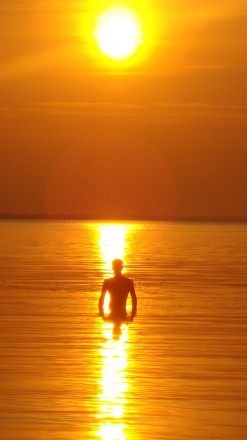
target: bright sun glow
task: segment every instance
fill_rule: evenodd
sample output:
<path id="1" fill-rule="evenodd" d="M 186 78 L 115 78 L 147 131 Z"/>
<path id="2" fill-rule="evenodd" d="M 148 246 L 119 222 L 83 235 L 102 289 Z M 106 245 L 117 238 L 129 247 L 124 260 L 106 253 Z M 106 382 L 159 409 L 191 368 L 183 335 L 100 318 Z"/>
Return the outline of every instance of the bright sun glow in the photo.
<path id="1" fill-rule="evenodd" d="M 98 17 L 95 30 L 95 36 L 97 44 L 101 51 L 107 56 L 115 60 L 122 60 L 131 56 L 138 48 L 138 47 L 142 42 L 142 31 L 140 22 L 137 15 L 132 11 L 125 7 L 113 7 L 100 14 Z"/>

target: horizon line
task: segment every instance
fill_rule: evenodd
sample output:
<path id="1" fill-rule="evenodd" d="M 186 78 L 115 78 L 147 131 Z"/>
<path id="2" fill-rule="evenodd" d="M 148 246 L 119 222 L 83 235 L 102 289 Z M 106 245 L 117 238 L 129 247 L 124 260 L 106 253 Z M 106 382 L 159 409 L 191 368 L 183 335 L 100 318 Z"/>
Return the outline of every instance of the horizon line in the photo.
<path id="1" fill-rule="evenodd" d="M 0 220 L 39 220 L 50 221 L 54 220 L 69 221 L 67 220 L 76 221 L 89 221 L 118 222 L 125 221 L 123 222 L 132 221 L 146 221 L 169 222 L 222 222 L 227 223 L 236 222 L 240 222 L 242 223 L 247 222 L 247 216 L 181 216 L 173 217 L 151 216 L 145 215 L 141 216 L 116 216 L 104 217 L 100 215 L 98 216 L 57 215 L 29 214 L 6 214 L 0 213 Z"/>

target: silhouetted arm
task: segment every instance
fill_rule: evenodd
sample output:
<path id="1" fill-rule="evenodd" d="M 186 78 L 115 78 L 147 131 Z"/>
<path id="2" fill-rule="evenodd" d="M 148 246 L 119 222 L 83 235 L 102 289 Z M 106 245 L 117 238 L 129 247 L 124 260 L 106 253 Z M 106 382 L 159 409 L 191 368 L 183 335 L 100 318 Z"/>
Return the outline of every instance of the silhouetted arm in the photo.
<path id="1" fill-rule="evenodd" d="M 106 281 L 106 280 L 103 282 L 101 294 L 99 298 L 98 309 L 99 307 L 99 312 L 100 316 L 102 316 L 103 318 L 104 312 L 104 308 L 103 310 L 104 304 L 104 299 L 107 292 Z"/>
<path id="2" fill-rule="evenodd" d="M 131 318 L 133 319 L 135 316 L 137 312 L 137 297 L 136 295 L 133 280 L 131 283 L 130 293 L 132 300 L 132 311 Z"/>

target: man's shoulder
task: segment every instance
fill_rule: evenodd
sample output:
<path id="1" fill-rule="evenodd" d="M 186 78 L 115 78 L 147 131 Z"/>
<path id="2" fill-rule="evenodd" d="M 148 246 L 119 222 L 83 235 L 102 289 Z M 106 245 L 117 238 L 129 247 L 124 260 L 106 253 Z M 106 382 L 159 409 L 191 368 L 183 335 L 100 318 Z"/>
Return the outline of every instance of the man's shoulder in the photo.
<path id="1" fill-rule="evenodd" d="M 112 282 L 113 280 L 113 278 L 108 278 L 109 279 L 105 279 L 103 282 L 103 284 L 107 284 L 106 285 Z"/>
<path id="2" fill-rule="evenodd" d="M 125 276 L 123 276 L 124 281 L 129 284 L 132 285 L 133 285 L 133 280 Z"/>
<path id="3" fill-rule="evenodd" d="M 113 277 L 111 278 L 105 279 L 103 283 L 104 287 L 107 287 L 115 284 L 120 282 L 128 286 L 132 287 L 134 285 L 133 280 L 125 276 L 121 275 L 121 277 L 117 278 Z"/>

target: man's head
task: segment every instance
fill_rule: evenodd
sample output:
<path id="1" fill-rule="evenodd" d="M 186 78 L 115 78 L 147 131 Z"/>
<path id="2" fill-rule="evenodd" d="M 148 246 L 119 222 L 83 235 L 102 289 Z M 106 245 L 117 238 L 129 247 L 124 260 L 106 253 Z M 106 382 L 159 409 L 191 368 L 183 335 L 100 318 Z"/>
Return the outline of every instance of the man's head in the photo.
<path id="1" fill-rule="evenodd" d="M 115 274 L 115 275 L 120 274 L 121 274 L 121 272 L 123 268 L 123 261 L 120 259 L 116 259 L 112 261 L 112 268 Z"/>

